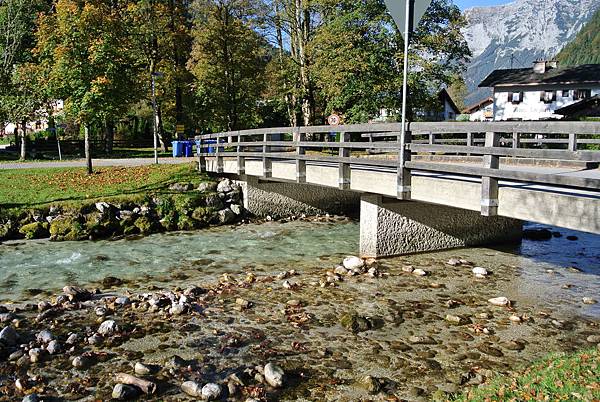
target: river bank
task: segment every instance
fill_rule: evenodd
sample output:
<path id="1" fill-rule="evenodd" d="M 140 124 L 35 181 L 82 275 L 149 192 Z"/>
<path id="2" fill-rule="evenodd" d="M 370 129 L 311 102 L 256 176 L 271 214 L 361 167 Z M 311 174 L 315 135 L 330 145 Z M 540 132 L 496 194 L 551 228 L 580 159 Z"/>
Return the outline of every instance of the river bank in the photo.
<path id="1" fill-rule="evenodd" d="M 97 280 L 71 270 L 71 281 L 63 280 L 63 284 L 76 284 L 89 290 L 82 300 L 69 301 L 69 295 L 48 296 L 48 291 L 29 298 L 29 306 L 7 303 L 2 326 L 11 325 L 20 337 L 14 346 L 2 347 L 3 362 L 0 366 L 0 390 L 5 400 L 15 400 L 33 391 L 48 400 L 109 400 L 117 383 L 116 373 L 124 373 L 147 379 L 158 386 L 155 392 L 143 400 L 195 400 L 181 389 L 187 380 L 199 386 L 218 384 L 220 399 L 288 401 L 423 400 L 443 400 L 465 388 L 485 382 L 498 373 L 509 373 L 547 355 L 551 351 L 572 351 L 595 346 L 600 323 L 596 305 L 586 304 L 583 299 L 597 294 L 598 275 L 585 238 L 571 254 L 571 263 L 579 261 L 581 269 L 553 263 L 534 251 L 535 243 L 525 242 L 521 249 L 501 250 L 474 248 L 391 259 L 356 269 L 359 273 L 350 275 L 338 266 L 356 245 L 357 224 L 331 218 L 335 223 L 292 222 L 209 229 L 210 234 L 160 234 L 118 246 L 119 242 L 96 263 Z M 159 249 L 148 255 L 147 275 L 128 274 L 127 249 Z M 285 372 L 283 386 L 274 388 L 264 377 L 264 367 L 271 362 Z M 172 254 L 172 263 L 162 270 L 151 262 L 164 253 Z M 82 255 L 93 257 L 84 249 L 86 245 L 103 246 L 102 242 L 80 242 Z M 488 300 L 505 296 L 511 303 L 500 307 Z M 478 279 L 473 272 L 474 267 L 485 268 L 488 274 Z M 566 238 L 554 238 L 548 244 L 556 249 Z M 121 264 L 121 276 L 106 267 Z M 196 243 L 198 250 L 182 254 Z M 54 248 L 68 243 L 47 243 Z"/>

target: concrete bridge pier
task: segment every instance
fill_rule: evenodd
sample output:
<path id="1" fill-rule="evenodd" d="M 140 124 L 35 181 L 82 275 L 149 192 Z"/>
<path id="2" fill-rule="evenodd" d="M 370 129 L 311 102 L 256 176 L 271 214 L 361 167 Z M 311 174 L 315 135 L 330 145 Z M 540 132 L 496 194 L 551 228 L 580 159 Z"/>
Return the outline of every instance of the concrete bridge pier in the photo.
<path id="1" fill-rule="evenodd" d="M 360 207 L 360 256 L 377 258 L 462 247 L 517 242 L 522 239 L 522 221 L 503 217 L 484 217 L 478 212 L 428 203 L 387 199 L 379 195 L 366 194 L 361 196 Z"/>

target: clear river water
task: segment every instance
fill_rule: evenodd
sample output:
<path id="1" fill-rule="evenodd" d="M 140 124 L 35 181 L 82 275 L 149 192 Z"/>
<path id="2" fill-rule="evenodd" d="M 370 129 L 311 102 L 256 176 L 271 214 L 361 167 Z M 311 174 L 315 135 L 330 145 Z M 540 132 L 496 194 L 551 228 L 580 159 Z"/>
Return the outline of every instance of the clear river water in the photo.
<path id="1" fill-rule="evenodd" d="M 318 223 L 297 221 L 288 223 L 272 222 L 231 227 L 221 227 L 203 231 L 160 234 L 132 240 L 54 243 L 46 241 L 14 242 L 0 245 L 0 300 L 24 300 L 29 295 L 43 292 L 56 292 L 66 284 L 86 285 L 102 281 L 108 275 L 135 282 L 137 287 L 158 283 L 184 284 L 190 281 L 190 271 L 204 278 L 229 272 L 234 273 L 249 267 L 258 272 L 276 272 L 299 267 L 331 269 L 331 257 L 356 254 L 358 248 L 359 226 L 357 222 Z M 571 298 L 598 295 L 600 288 L 600 236 L 556 228 L 564 236 L 546 241 L 525 241 L 520 245 L 495 249 L 475 248 L 463 250 L 454 254 L 486 255 L 491 265 L 506 264 L 522 268 L 520 283 L 550 301 L 564 297 L 564 288 L 569 287 Z M 585 307 L 585 313 L 600 316 L 600 307 Z M 577 236 L 577 241 L 567 240 L 567 236 Z M 177 273 L 186 271 L 186 275 L 181 276 Z M 572 267 L 578 268 L 581 272 L 575 272 Z M 423 254 L 424 258 L 435 253 Z"/>

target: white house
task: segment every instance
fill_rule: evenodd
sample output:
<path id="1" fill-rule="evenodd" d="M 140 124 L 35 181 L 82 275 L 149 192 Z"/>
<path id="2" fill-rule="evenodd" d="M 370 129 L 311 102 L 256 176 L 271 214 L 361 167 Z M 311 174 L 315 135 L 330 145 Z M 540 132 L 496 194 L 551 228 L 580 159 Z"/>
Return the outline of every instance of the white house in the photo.
<path id="1" fill-rule="evenodd" d="M 469 120 L 473 122 L 493 121 L 494 117 L 494 97 L 489 97 L 475 104 L 468 107 L 463 111 L 463 114 L 469 114 Z"/>
<path id="2" fill-rule="evenodd" d="M 591 64 L 572 67 L 559 68 L 557 61 L 541 61 L 534 63 L 533 68 L 496 70 L 491 73 L 478 87 L 493 87 L 493 112 L 495 121 L 545 120 L 554 119 L 562 119 L 564 116 L 554 113 L 559 109 L 600 94 L 600 64 Z"/>

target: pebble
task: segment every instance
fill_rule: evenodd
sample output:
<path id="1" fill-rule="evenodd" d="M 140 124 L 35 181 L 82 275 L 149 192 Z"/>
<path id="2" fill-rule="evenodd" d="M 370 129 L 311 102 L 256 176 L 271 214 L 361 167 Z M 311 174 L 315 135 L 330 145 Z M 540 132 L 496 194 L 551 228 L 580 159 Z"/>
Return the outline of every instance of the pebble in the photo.
<path id="1" fill-rule="evenodd" d="M 404 272 L 411 273 L 414 271 L 414 267 L 411 265 L 406 265 L 402 267 L 402 271 Z"/>
<path id="2" fill-rule="evenodd" d="M 90 362 L 89 359 L 83 356 L 78 356 L 74 358 L 72 362 L 72 366 L 77 369 L 85 369 L 89 366 Z"/>
<path id="3" fill-rule="evenodd" d="M 379 381 L 375 378 L 369 375 L 359 379 L 358 384 L 363 388 L 369 393 L 371 394 L 375 394 L 380 391 L 381 386 L 380 385 Z"/>
<path id="4" fill-rule="evenodd" d="M 57 340 L 53 340 L 49 342 L 46 348 L 47 352 L 51 355 L 57 354 L 60 353 L 61 349 L 61 346 Z"/>
<path id="5" fill-rule="evenodd" d="M 42 312 L 50 309 L 52 306 L 49 302 L 45 301 L 40 301 L 37 306 L 39 311 Z"/>
<path id="6" fill-rule="evenodd" d="M 169 310 L 169 314 L 174 315 L 178 316 L 183 314 L 186 310 L 186 306 L 182 304 L 178 303 L 174 304 L 173 304 Z"/>
<path id="7" fill-rule="evenodd" d="M 39 348 L 32 348 L 34 349 L 30 349 L 28 355 L 29 353 L 30 360 L 32 363 L 36 363 L 41 361 L 43 357 L 44 351 L 43 349 Z"/>
<path id="8" fill-rule="evenodd" d="M 103 341 L 103 337 L 97 334 L 94 334 L 87 339 L 88 343 L 88 344 L 93 346 L 101 344 Z"/>
<path id="9" fill-rule="evenodd" d="M 285 373 L 281 368 L 273 363 L 267 363 L 264 368 L 264 374 L 266 382 L 274 388 L 278 388 L 283 386 L 283 381 Z"/>
<path id="10" fill-rule="evenodd" d="M 590 297 L 584 297 L 582 300 L 584 304 L 593 305 L 598 303 L 598 301 Z"/>
<path id="11" fill-rule="evenodd" d="M 199 383 L 192 381 L 185 381 L 181 386 L 181 390 L 186 394 L 193 397 L 201 397 L 202 395 L 202 387 Z"/>
<path id="12" fill-rule="evenodd" d="M 222 389 L 220 385 L 213 383 L 209 383 L 205 385 L 204 385 L 201 390 L 201 397 L 206 400 L 214 400 L 219 399 L 220 395 L 221 395 Z"/>
<path id="13" fill-rule="evenodd" d="M 115 299 L 115 304 L 120 306 L 124 306 L 130 304 L 130 299 L 127 297 L 117 297 L 119 298 Z"/>
<path id="14" fill-rule="evenodd" d="M 368 270 L 368 275 L 371 277 L 378 277 L 379 275 L 379 271 L 374 267 L 373 267 Z"/>
<path id="15" fill-rule="evenodd" d="M 522 320 L 523 319 L 519 316 L 515 315 L 511 315 L 509 318 L 510 321 L 514 323 L 520 323 Z"/>
<path id="16" fill-rule="evenodd" d="M 242 298 L 237 298 L 235 303 L 243 309 L 247 309 L 251 307 L 251 302 Z"/>
<path id="17" fill-rule="evenodd" d="M 416 270 L 412 271 L 412 274 L 418 276 L 426 276 L 427 274 L 427 272 L 422 269 L 418 268 L 420 269 L 414 269 Z"/>
<path id="18" fill-rule="evenodd" d="M 138 362 L 137 362 L 134 367 L 134 370 L 135 374 L 143 376 L 151 374 L 153 370 L 148 366 L 142 363 Z"/>
<path id="19" fill-rule="evenodd" d="M 475 276 L 478 277 L 484 277 L 488 275 L 488 272 L 485 268 L 481 267 L 474 267 L 472 271 Z"/>
<path id="20" fill-rule="evenodd" d="M 591 335 L 586 338 L 587 342 L 595 344 L 600 343 L 600 335 Z"/>
<path id="21" fill-rule="evenodd" d="M 14 328 L 10 327 L 12 326 L 8 326 L 1 330 L 0 332 L 0 341 L 6 345 L 9 346 L 15 346 L 17 343 L 18 339 L 18 335 Z"/>
<path id="22" fill-rule="evenodd" d="M 132 399 L 137 397 L 140 391 L 135 387 L 128 385 L 119 383 L 114 386 L 112 393 L 112 398 L 119 400 L 127 400 Z"/>
<path id="23" fill-rule="evenodd" d="M 445 318 L 446 321 L 454 325 L 462 325 L 466 324 L 471 320 L 469 320 L 465 317 L 460 316 L 456 315 L 452 315 L 448 314 Z"/>
<path id="24" fill-rule="evenodd" d="M 496 306 L 507 307 L 505 306 L 510 306 L 510 304 L 511 304 L 509 299 L 505 297 L 496 297 L 498 298 L 493 298 L 488 300 L 489 303 Z"/>
<path id="25" fill-rule="evenodd" d="M 335 274 L 340 275 L 347 275 L 348 273 L 348 269 L 347 269 L 343 266 L 337 266 L 334 271 Z"/>
<path id="26" fill-rule="evenodd" d="M 112 320 L 109 320 L 102 322 L 98 330 L 98 334 L 105 336 L 109 336 L 114 334 L 119 331 L 119 327 L 116 322 L 116 321 Z"/>
<path id="27" fill-rule="evenodd" d="M 461 265 L 460 259 L 452 258 L 448 260 L 447 264 L 451 266 L 457 266 Z"/>
<path id="28" fill-rule="evenodd" d="M 96 315 L 100 317 L 106 316 L 108 314 L 108 310 L 104 307 L 98 307 L 94 310 Z"/>
<path id="29" fill-rule="evenodd" d="M 349 270 L 360 269 L 364 267 L 364 262 L 361 258 L 354 256 L 347 256 L 343 261 L 343 266 L 347 269 Z"/>
<path id="30" fill-rule="evenodd" d="M 52 334 L 47 330 L 44 330 L 37 334 L 36 339 L 38 343 L 46 344 L 53 340 L 54 338 Z"/>
<path id="31" fill-rule="evenodd" d="M 70 334 L 66 341 L 66 344 L 71 345 L 72 345 L 78 342 L 80 338 L 78 334 L 74 333 Z"/>

